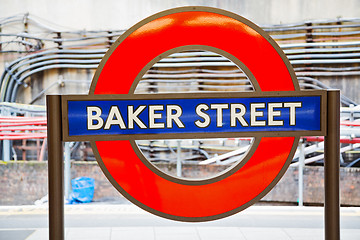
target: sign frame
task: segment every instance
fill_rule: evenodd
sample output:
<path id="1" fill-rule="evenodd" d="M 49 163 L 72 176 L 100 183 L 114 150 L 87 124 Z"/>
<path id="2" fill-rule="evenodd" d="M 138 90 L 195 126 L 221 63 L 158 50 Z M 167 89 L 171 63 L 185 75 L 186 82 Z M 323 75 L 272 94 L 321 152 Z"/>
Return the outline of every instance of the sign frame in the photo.
<path id="1" fill-rule="evenodd" d="M 329 90 L 327 91 L 322 91 L 322 97 L 321 122 L 323 127 L 321 132 L 325 137 L 325 237 L 327 240 L 340 238 L 339 220 L 339 156 L 340 122 L 339 118 L 340 114 L 340 92 L 337 90 Z M 67 128 L 62 124 L 66 122 L 64 114 L 67 97 L 56 95 L 51 96 L 47 95 L 48 136 L 49 164 L 49 228 L 50 240 L 60 240 L 64 239 L 64 215 L 63 182 L 63 161 L 62 142 L 74 140 L 74 138 L 70 138 L 66 133 Z M 151 21 L 168 14 L 177 13 L 185 11 L 199 11 L 210 12 L 220 14 L 237 19 L 240 19 L 267 39 L 275 49 L 289 70 L 294 86 L 294 92 L 288 92 L 292 95 L 298 93 L 302 94 L 308 91 L 301 91 L 297 82 L 295 74 L 290 64 L 285 55 L 277 44 L 261 29 L 249 21 L 235 14 L 223 10 L 204 7 L 183 7 L 162 12 L 154 15 L 140 22 L 123 34 L 113 45 L 100 64 L 90 88 L 89 95 L 96 98 L 96 91 L 95 86 L 109 56 L 114 52 L 118 45 L 139 27 Z M 242 68 L 252 83 L 256 92 L 251 93 L 254 97 L 259 91 L 264 96 L 277 93 L 268 92 L 269 90 L 262 91 L 254 76 L 247 66 L 227 52 L 215 47 L 209 47 L 202 45 L 191 45 L 171 49 L 163 53 L 150 61 L 141 69 L 130 87 L 129 96 L 133 97 L 135 88 L 142 75 L 156 62 L 160 59 L 174 52 L 195 48 L 213 51 L 226 57 Z M 287 167 L 281 170 L 280 177 L 277 177 L 267 190 L 262 192 L 268 192 L 277 182 L 285 171 Z M 243 208 L 241 210 L 251 205 L 255 200 L 264 195 L 260 195 Z M 295 142 L 297 142 L 302 134 L 295 134 Z M 233 214 L 240 210 L 237 210 L 224 215 L 227 216 Z M 200 219 L 201 220 L 208 220 L 219 219 L 218 218 Z M 237 133 L 236 136 L 246 136 Z M 294 153 L 296 146 L 290 152 Z M 134 139 L 130 139 L 130 142 L 134 143 Z M 253 132 L 250 136 L 254 136 Z"/>
<path id="2" fill-rule="evenodd" d="M 66 142 L 63 138 L 62 111 L 62 104 L 63 100 L 61 95 L 46 95 L 47 109 L 48 154 L 48 173 L 49 177 L 48 181 L 49 191 L 49 240 L 65 240 L 64 227 L 64 179 L 63 142 Z M 340 90 L 327 90 L 327 102 L 326 133 L 324 138 L 325 146 L 324 152 L 325 156 L 324 160 L 325 207 L 324 205 L 325 240 L 340 240 L 340 203 L 339 192 L 340 181 L 339 177 L 340 161 Z"/>
<path id="3" fill-rule="evenodd" d="M 277 92 L 229 92 L 225 94 L 223 93 L 198 93 L 195 95 L 191 93 L 173 94 L 139 94 L 127 95 L 123 94 L 115 95 L 66 95 L 62 96 L 62 109 L 63 123 L 64 125 L 62 135 L 63 141 L 94 141 L 119 140 L 172 139 L 185 139 L 194 138 L 194 134 L 198 138 L 244 137 L 262 137 L 271 136 L 275 137 L 300 136 L 322 136 L 326 134 L 326 114 L 327 90 L 309 90 L 296 92 L 289 91 Z M 214 99 L 234 99 L 238 98 L 243 99 L 280 97 L 308 97 L 319 96 L 321 101 L 320 112 L 320 124 L 321 130 L 305 131 L 281 131 L 277 132 L 267 131 L 252 131 L 216 133 L 181 133 L 180 135 L 177 133 L 153 134 L 144 134 L 100 135 L 72 136 L 69 135 L 68 104 L 69 101 L 86 101 L 109 100 L 145 100 L 149 99 L 153 100 L 174 99 L 205 99 L 209 98 Z"/>

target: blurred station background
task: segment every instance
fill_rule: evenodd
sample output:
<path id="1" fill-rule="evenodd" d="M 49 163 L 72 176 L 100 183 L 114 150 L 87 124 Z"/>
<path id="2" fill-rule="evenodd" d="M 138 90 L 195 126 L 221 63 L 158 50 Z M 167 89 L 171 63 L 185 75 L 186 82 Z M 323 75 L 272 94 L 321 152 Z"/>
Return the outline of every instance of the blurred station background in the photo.
<path id="1" fill-rule="evenodd" d="M 94 73 L 101 59 L 114 41 L 130 27 L 142 19 L 163 10 L 175 7 L 192 5 L 218 7 L 241 15 L 263 28 L 280 46 L 291 62 L 303 90 L 336 88 L 341 90 L 341 203 L 345 206 L 360 206 L 360 104 L 360 2 L 355 0 L 335 1 L 304 1 L 300 0 L 256 1 L 215 0 L 211 1 L 110 0 L 104 1 L 41 1 L 2 1 L 0 11 L 0 160 L 0 190 L 7 195 L 0 200 L 0 205 L 21 204 L 31 204 L 47 194 L 47 155 L 45 98 L 46 94 L 87 94 Z M 217 92 L 226 91 L 238 92 L 253 91 L 252 85 L 243 71 L 227 58 L 214 52 L 194 50 L 175 53 L 158 62 L 144 74 L 135 91 L 139 94 Z M 252 143 L 253 138 L 226 138 L 222 139 L 154 140 L 137 140 L 138 147 L 149 161 L 168 174 L 189 179 L 209 178 L 229 169 L 243 159 Z M 323 180 L 324 148 L 323 137 L 303 137 L 290 167 L 282 180 L 261 202 L 278 204 L 323 205 Z M 81 176 L 93 177 L 96 183 L 94 201 L 121 198 L 101 173 L 88 142 L 65 143 L 65 190 L 67 197 L 71 191 L 70 179 Z M 269 80 L 276 78 L 276 72 L 269 72 Z M 266 59 L 259 59 L 260 64 L 266 64 Z"/>

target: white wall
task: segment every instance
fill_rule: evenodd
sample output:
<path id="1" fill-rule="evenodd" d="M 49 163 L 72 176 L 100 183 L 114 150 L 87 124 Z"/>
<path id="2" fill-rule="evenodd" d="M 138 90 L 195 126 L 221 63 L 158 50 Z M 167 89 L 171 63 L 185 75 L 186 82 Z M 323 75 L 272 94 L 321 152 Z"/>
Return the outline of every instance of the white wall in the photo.
<path id="1" fill-rule="evenodd" d="M 175 7 L 192 5 L 217 7 L 237 13 L 260 25 L 265 24 L 293 23 L 305 20 L 322 19 L 332 19 L 338 17 L 360 17 L 360 0 L 0 0 L 0 18 L 10 16 L 15 14 L 28 12 L 31 14 L 73 30 L 84 29 L 88 30 L 119 29 L 123 29 L 128 28 L 137 22 L 144 18 L 160 11 Z"/>

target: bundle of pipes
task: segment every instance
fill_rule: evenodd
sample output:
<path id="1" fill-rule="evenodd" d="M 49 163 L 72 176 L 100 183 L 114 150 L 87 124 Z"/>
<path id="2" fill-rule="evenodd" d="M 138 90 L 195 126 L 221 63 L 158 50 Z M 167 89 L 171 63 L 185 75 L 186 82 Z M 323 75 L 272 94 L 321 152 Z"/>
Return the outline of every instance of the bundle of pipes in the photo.
<path id="1" fill-rule="evenodd" d="M 31 15 L 27 14 L 0 19 L 1 32 L 0 51 L 5 60 L 12 59 L 5 64 L 5 68 L 0 78 L 0 102 L 14 102 L 18 100 L 19 89 L 31 87 L 29 79 L 37 73 L 55 69 L 85 69 L 90 70 L 88 79 L 78 80 L 61 79 L 49 84 L 27 103 L 33 104 L 40 100 L 52 88 L 63 85 L 68 82 L 79 84 L 90 84 L 90 77 L 109 47 L 125 30 L 97 31 L 71 31 L 59 27 L 55 28 Z M 336 78 L 352 79 L 360 77 L 360 18 L 355 19 L 340 19 L 321 21 L 309 21 L 293 24 L 262 26 L 277 42 L 286 54 L 294 68 L 302 89 L 319 89 L 330 88 L 323 83 L 323 79 Z M 185 52 L 175 53 L 158 62 L 143 76 L 136 89 L 135 93 L 195 92 L 203 91 L 251 91 L 253 88 L 245 73 L 227 58 L 212 52 L 198 50 Z M 360 114 L 354 101 L 342 95 L 342 105 L 351 107 L 342 109 L 342 125 L 343 141 L 354 143 L 357 139 L 358 126 L 354 126 L 356 120 Z M 14 33 L 8 26 L 23 25 L 23 31 Z M 229 158 L 217 157 L 215 162 L 229 162 Z M 21 129 L 13 129 L 14 134 L 20 133 Z M 276 77 L 276 73 L 268 73 L 272 77 Z M 319 140 L 307 138 L 307 142 Z M 39 81 L 39 78 L 32 78 L 33 81 Z M 356 148 L 357 144 L 349 144 Z"/>
<path id="2" fill-rule="evenodd" d="M 16 52 L 16 45 L 18 52 L 24 52 L 29 53 L 7 64 L 5 69 L 0 78 L 0 101 L 15 102 L 20 85 L 28 88 L 27 79 L 36 73 L 52 69 L 96 69 L 101 59 L 109 47 L 124 31 L 120 30 L 104 31 L 68 31 L 52 28 L 40 22 L 30 15 L 21 16 L 20 15 L 0 20 L 2 30 L 0 37 L 7 38 L 13 37 L 11 41 L 1 42 L 0 53 Z M 360 68 L 360 19 L 335 19 L 335 20 L 303 22 L 295 24 L 262 26 L 279 44 L 286 54 L 294 67 L 302 88 L 320 89 L 328 87 L 315 78 L 327 76 L 341 77 L 360 76 Z M 253 89 L 245 74 L 226 58 L 214 53 L 205 51 L 192 51 L 173 54 L 157 63 L 144 76 L 137 88 L 138 93 L 182 91 L 245 91 Z M 10 24 L 24 24 L 26 21 L 26 31 L 19 33 L 6 33 L 6 26 Z M 343 96 L 342 101 L 345 106 L 356 103 Z M 29 103 L 34 103 L 45 94 L 47 89 L 45 89 L 37 96 Z M 31 24 L 43 30 L 43 32 L 31 33 Z M 53 84 L 60 85 L 69 80 L 63 80 Z M 18 47 L 29 46 L 20 50 Z"/>

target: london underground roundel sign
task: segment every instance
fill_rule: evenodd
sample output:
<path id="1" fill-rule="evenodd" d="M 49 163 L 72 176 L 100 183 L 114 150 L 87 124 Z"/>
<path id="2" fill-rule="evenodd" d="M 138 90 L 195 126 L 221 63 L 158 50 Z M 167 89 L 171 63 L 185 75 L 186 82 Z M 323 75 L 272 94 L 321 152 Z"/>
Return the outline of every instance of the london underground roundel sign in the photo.
<path id="1" fill-rule="evenodd" d="M 235 14 L 218 9 L 203 7 L 184 7 L 169 10 L 159 13 L 140 22 L 124 33 L 112 46 L 102 60 L 94 76 L 89 95 L 85 96 L 64 96 L 62 101 L 65 120 L 63 139 L 67 141 L 90 140 L 98 162 L 110 182 L 129 200 L 140 207 L 156 215 L 175 220 L 194 222 L 218 219 L 237 213 L 258 201 L 279 181 L 289 165 L 295 152 L 300 135 L 324 135 L 325 108 L 326 96 L 325 91 L 301 91 L 293 70 L 288 60 L 277 44 L 261 29 L 249 21 Z M 230 59 L 244 71 L 253 84 L 255 91 L 250 93 L 236 92 L 232 93 L 162 94 L 133 94 L 140 79 L 150 67 L 161 59 L 173 53 L 192 49 L 213 51 Z M 229 137 L 241 137 L 254 136 L 255 140 L 245 159 L 229 170 L 213 178 L 201 180 L 188 180 L 170 176 L 160 171 L 145 159 L 135 143 L 136 139 L 163 139 Z"/>

